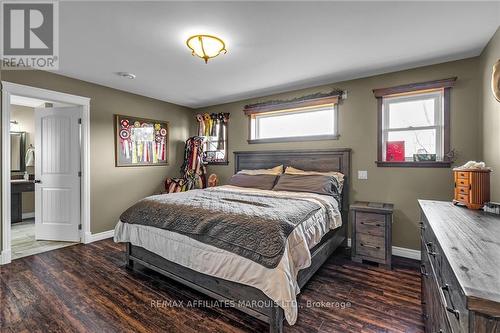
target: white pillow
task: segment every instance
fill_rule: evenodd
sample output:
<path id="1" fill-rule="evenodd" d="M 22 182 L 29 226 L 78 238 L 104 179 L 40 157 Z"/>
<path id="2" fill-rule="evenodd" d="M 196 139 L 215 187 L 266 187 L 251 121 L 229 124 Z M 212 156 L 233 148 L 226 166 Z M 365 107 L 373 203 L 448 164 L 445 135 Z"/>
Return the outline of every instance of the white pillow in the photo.
<path id="1" fill-rule="evenodd" d="M 339 172 L 331 171 L 327 172 L 313 171 L 307 171 L 288 166 L 285 170 L 284 174 L 301 175 L 315 175 L 332 176 L 336 178 L 339 184 L 339 192 L 341 192 L 343 187 L 344 179 L 344 174 L 343 174 Z"/>
<path id="2" fill-rule="evenodd" d="M 242 170 L 237 173 L 239 174 L 254 175 L 279 175 L 283 173 L 283 165 L 280 165 L 273 168 L 267 169 Z"/>

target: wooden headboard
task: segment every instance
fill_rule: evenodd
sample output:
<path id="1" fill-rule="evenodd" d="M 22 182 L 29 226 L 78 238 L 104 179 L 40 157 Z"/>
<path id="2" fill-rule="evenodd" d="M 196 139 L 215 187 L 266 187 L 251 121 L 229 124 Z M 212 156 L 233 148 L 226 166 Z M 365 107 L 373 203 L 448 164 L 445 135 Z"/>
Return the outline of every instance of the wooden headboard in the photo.
<path id="1" fill-rule="evenodd" d="M 271 168 L 283 164 L 285 167 L 290 166 L 301 169 L 311 171 L 337 171 L 343 173 L 345 177 L 344 185 L 342 195 L 342 211 L 348 211 L 349 199 L 350 166 L 351 162 L 351 149 L 347 148 L 335 148 L 337 149 L 307 150 L 286 150 L 254 151 L 248 151 L 234 152 L 235 158 L 235 173 L 244 169 L 252 169 Z"/>

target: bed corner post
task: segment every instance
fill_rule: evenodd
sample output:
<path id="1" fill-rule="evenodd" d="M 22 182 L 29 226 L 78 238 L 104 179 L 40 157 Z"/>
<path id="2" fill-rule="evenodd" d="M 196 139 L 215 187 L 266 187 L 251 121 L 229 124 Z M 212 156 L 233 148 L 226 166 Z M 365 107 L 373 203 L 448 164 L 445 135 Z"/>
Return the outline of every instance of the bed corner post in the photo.
<path id="1" fill-rule="evenodd" d="M 271 314 L 269 320 L 270 327 L 269 329 L 269 333 L 282 333 L 283 329 L 284 313 L 283 309 L 280 307 L 275 303 L 273 307 L 271 309 Z"/>
<path id="2" fill-rule="evenodd" d="M 132 259 L 130 258 L 131 252 L 131 243 L 129 242 L 126 243 L 125 258 L 125 264 L 127 268 L 132 269 L 134 268 L 134 263 Z"/>

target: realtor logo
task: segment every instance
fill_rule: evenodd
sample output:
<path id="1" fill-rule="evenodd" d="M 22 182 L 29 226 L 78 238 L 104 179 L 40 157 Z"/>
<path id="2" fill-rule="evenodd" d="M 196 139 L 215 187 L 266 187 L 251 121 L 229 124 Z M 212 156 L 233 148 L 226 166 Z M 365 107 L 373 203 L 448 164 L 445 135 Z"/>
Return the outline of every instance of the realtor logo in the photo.
<path id="1" fill-rule="evenodd" d="M 16 1 L 2 1 L 1 8 L 2 26 L 2 36 L 1 69 L 33 69 L 58 70 L 58 3 L 49 1 L 32 2 Z"/>

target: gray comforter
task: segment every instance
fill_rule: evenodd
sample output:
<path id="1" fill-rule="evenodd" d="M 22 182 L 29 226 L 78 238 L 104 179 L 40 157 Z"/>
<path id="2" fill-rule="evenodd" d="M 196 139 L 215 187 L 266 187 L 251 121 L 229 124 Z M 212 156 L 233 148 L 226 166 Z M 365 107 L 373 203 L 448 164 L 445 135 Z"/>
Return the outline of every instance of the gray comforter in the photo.
<path id="1" fill-rule="evenodd" d="M 213 188 L 204 190 L 193 190 L 187 192 L 153 196 L 143 199 L 123 213 L 120 218 L 123 223 L 140 224 L 159 228 L 182 234 L 202 242 L 231 252 L 251 260 L 269 268 L 273 268 L 277 266 L 284 252 L 288 236 L 298 226 L 322 207 L 317 203 L 299 198 L 279 197 L 256 193 L 240 193 Z"/>

